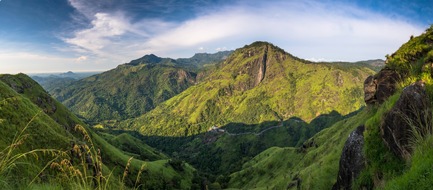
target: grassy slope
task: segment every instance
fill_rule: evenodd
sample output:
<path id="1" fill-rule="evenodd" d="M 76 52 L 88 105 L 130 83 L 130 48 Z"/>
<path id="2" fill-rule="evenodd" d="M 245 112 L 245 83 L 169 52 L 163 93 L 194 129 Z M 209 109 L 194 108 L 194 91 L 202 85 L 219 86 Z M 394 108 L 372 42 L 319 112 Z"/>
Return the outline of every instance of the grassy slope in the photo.
<path id="1" fill-rule="evenodd" d="M 367 161 L 367 166 L 362 172 L 359 179 L 355 180 L 355 188 L 362 186 L 370 188 L 401 189 L 430 189 L 432 185 L 431 177 L 433 173 L 431 167 L 433 160 L 431 156 L 433 139 L 431 134 L 422 139 L 418 139 L 413 146 L 414 150 L 411 159 L 404 161 L 399 159 L 385 146 L 380 133 L 380 126 L 384 116 L 393 106 L 401 94 L 401 87 L 398 92 L 381 105 L 369 107 L 351 118 L 337 123 L 333 126 L 320 132 L 308 141 L 315 141 L 318 147 L 309 148 L 305 153 L 289 148 L 272 148 L 265 151 L 243 166 L 243 170 L 231 175 L 230 187 L 248 189 L 266 189 L 271 186 L 280 189 L 288 187 L 291 180 L 301 178 L 301 189 L 330 189 L 337 177 L 339 158 L 347 135 L 360 124 L 365 124 L 366 128 L 364 135 L 365 140 L 364 151 Z M 387 67 L 397 70 L 406 79 L 401 83 L 402 87 L 420 79 L 426 83 L 426 90 L 430 97 L 433 97 L 432 62 L 433 64 L 433 26 L 420 36 L 412 38 L 387 60 Z M 296 184 L 290 187 L 296 189 Z"/>
<path id="2" fill-rule="evenodd" d="M 51 82 L 50 93 L 74 112 L 90 122 L 97 122 L 107 120 L 118 120 L 135 117 L 147 112 L 162 102 L 186 89 L 195 82 L 195 72 L 201 69 L 209 70 L 215 63 L 219 62 L 232 52 L 230 50 L 213 54 L 197 54 L 193 57 L 174 60 L 169 58 L 161 58 L 154 55 L 147 55 L 141 58 L 134 60 L 127 64 L 120 65 L 115 69 L 77 81 L 72 82 L 67 85 L 59 86 Z"/>
<path id="3" fill-rule="evenodd" d="M 27 76 L 20 74 L 15 76 L 9 75 L 0 75 L 0 119 L 1 133 L 0 148 L 1 150 L 10 144 L 14 136 L 18 132 L 25 127 L 34 116 L 35 118 L 25 133 L 30 135 L 25 139 L 25 143 L 19 146 L 18 152 L 24 152 L 39 148 L 53 148 L 61 150 L 67 150 L 70 146 L 70 141 L 78 141 L 82 138 L 76 134 L 71 134 L 70 130 L 64 130 L 69 123 L 82 124 L 78 119 L 60 104 L 53 100 L 44 99 L 47 95 L 43 89 Z M 145 162 L 134 159 L 131 164 L 131 169 L 132 175 L 126 180 L 131 180 L 136 179 L 132 176 L 137 173 L 143 163 L 146 163 L 146 167 L 147 173 L 143 174 L 143 181 L 149 187 L 158 187 L 162 185 L 170 185 L 170 180 L 177 178 L 181 183 L 181 187 L 190 187 L 194 169 L 186 164 L 183 172 L 176 171 L 170 166 L 166 164 L 167 160 L 162 160 L 151 162 Z M 92 138 L 97 147 L 101 149 L 104 164 L 110 168 L 115 176 L 121 176 L 125 166 L 129 157 L 97 135 L 91 132 Z M 19 166 L 12 170 L 7 179 L 1 179 L 8 181 L 10 187 L 16 185 L 20 186 L 25 185 L 39 172 L 44 164 L 42 162 L 47 160 L 42 157 L 41 162 L 30 159 L 22 161 L 26 167 Z M 49 109 L 53 104 L 58 106 L 54 111 Z M 37 101 L 42 102 L 38 107 L 32 100 Z M 8 85 L 1 81 L 9 82 Z M 17 90 L 23 94 L 16 93 Z"/>
<path id="4" fill-rule="evenodd" d="M 418 143 L 411 144 L 414 151 L 410 160 L 402 160 L 398 158 L 386 147 L 381 138 L 379 126 L 380 126 L 385 114 L 389 111 L 398 99 L 402 88 L 418 80 L 425 81 L 426 91 L 431 101 L 433 96 L 433 81 L 432 77 L 433 49 L 433 25 L 425 31 L 421 36 L 413 37 L 406 43 L 401 46 L 395 53 L 388 57 L 387 66 L 396 70 L 403 76 L 403 80 L 400 91 L 390 98 L 377 111 L 374 117 L 367 121 L 365 136 L 366 143 L 364 147 L 367 160 L 367 167 L 362 173 L 361 177 L 357 180 L 356 185 L 361 186 L 372 186 L 376 188 L 395 189 L 411 189 L 415 187 L 418 189 L 430 189 L 426 187 L 431 187 L 431 180 L 427 179 L 432 171 L 431 166 L 431 157 L 427 154 L 433 150 L 428 146 L 431 142 L 432 133 L 421 139 L 411 139 Z"/>
<path id="5" fill-rule="evenodd" d="M 139 129 L 143 134 L 152 135 L 177 136 L 196 134 L 206 131 L 210 126 L 215 125 L 223 126 L 229 123 L 236 123 L 255 124 L 268 121 L 283 120 L 296 116 L 308 121 L 322 113 L 328 113 L 334 110 L 344 114 L 357 110 L 363 105 L 362 96 L 363 79 L 374 72 L 370 68 L 346 63 L 336 65 L 307 63 L 292 56 L 277 47 L 267 43 L 255 43 L 249 46 L 236 50 L 231 56 L 201 83 L 191 87 L 178 95 L 161 104 L 148 113 L 138 118 L 121 123 L 121 127 Z M 254 73 L 248 74 L 254 62 L 260 62 L 267 48 L 267 65 L 264 79 L 261 83 L 254 87 L 249 86 L 249 81 L 255 81 Z"/>
<path id="6" fill-rule="evenodd" d="M 165 155 L 157 151 L 153 148 L 136 138 L 127 133 L 123 133 L 118 135 L 112 135 L 105 133 L 97 133 L 111 144 L 117 148 L 123 151 L 127 154 L 135 157 L 136 158 L 143 160 L 148 160 L 152 161 L 157 160 L 167 159 L 169 158 Z"/>
<path id="7" fill-rule="evenodd" d="M 160 103 L 184 90 L 192 84 L 194 79 L 190 75 L 190 74 L 182 69 L 173 66 L 165 65 L 149 65 L 141 64 L 136 66 L 124 64 L 119 66 L 115 69 L 74 82 L 66 88 L 54 90 L 50 92 L 57 99 L 62 102 L 75 113 L 84 118 L 90 121 L 116 120 L 134 117 L 142 114 L 152 109 Z"/>
<path id="8" fill-rule="evenodd" d="M 387 55 L 386 65 L 391 68 L 396 70 L 403 75 L 411 76 L 418 75 L 422 72 L 431 72 L 431 65 L 428 64 L 433 63 L 433 25 L 424 32 L 424 33 L 419 36 L 415 37 L 411 37 L 409 41 L 401 46 L 395 53 L 390 56 Z"/>
<path id="9" fill-rule="evenodd" d="M 284 189 L 291 183 L 293 179 L 297 177 L 301 179 L 301 189 L 330 189 L 335 182 L 338 171 L 338 165 L 341 152 L 347 137 L 356 127 L 363 124 L 373 113 L 365 109 L 356 115 L 350 118 L 338 122 L 331 127 L 323 130 L 306 142 L 314 141 L 317 146 L 310 147 L 305 152 L 301 149 L 291 148 L 292 147 L 283 148 L 273 147 L 261 153 L 251 160 L 242 166 L 242 170 L 231 175 L 230 187 L 234 188 L 251 189 L 265 189 L 269 188 Z"/>
<path id="10" fill-rule="evenodd" d="M 433 123 L 429 122 L 425 127 L 429 127 L 429 134 L 423 138 L 417 139 L 412 139 L 414 142 L 412 146 L 413 152 L 410 159 L 405 164 L 397 165 L 390 165 L 386 168 L 379 168 L 374 166 L 381 164 L 382 159 L 372 159 L 371 163 L 368 168 L 370 173 L 370 176 L 379 173 L 386 173 L 388 178 L 384 178 L 382 185 L 385 189 L 430 189 L 433 185 L 432 176 L 433 178 L 433 171 L 432 167 L 433 161 L 432 157 L 433 153 L 432 142 L 433 144 Z M 422 79 L 426 85 L 426 91 L 432 102 L 433 102 L 433 72 L 432 68 L 433 58 L 433 25 L 421 35 L 413 38 L 406 43 L 402 45 L 396 53 L 389 57 L 388 64 L 392 67 L 397 69 L 401 72 L 408 75 L 408 81 L 419 79 Z"/>
<path id="11" fill-rule="evenodd" d="M 433 181 L 431 180 L 433 177 L 432 167 L 433 163 L 433 136 L 427 137 L 427 139 L 417 146 L 412 157 L 410 162 L 406 168 L 403 174 L 392 179 L 388 181 L 384 189 L 394 190 L 415 189 L 430 189 L 433 185 Z"/>
<path id="12" fill-rule="evenodd" d="M 175 187 L 179 188 L 184 189 L 190 188 L 192 184 L 191 182 L 194 175 L 195 169 L 187 164 L 184 165 L 184 171 L 177 171 L 167 164 L 168 160 L 159 160 L 150 162 L 146 162 L 137 159 L 133 159 L 130 166 L 130 172 L 131 177 L 125 180 L 125 183 L 131 186 L 134 186 L 136 176 L 142 165 L 145 164 L 145 172 L 141 176 L 141 178 L 144 188 L 155 189 L 169 189 Z M 131 156 L 126 154 L 107 142 L 95 133 L 92 133 L 92 138 L 95 142 L 101 148 L 101 152 L 107 156 L 103 156 L 103 163 L 112 169 L 113 173 L 120 177 L 123 173 L 128 160 Z M 177 180 L 181 183 L 177 186 L 173 186 L 173 182 Z"/>
<path id="13" fill-rule="evenodd" d="M 295 146 L 300 146 L 306 140 L 321 130 L 330 126 L 334 123 L 345 118 L 337 113 L 321 115 L 308 124 L 298 119 L 291 119 L 283 122 L 283 125 L 279 122 L 268 122 L 255 125 L 250 125 L 234 123 L 221 127 L 232 134 L 242 134 L 233 136 L 227 134 L 210 132 L 194 136 L 184 137 L 138 137 L 145 141 L 150 145 L 164 152 L 187 161 L 200 171 L 213 174 L 228 174 L 240 170 L 242 165 L 256 155 L 270 147 L 276 146 L 280 147 Z M 274 127 L 259 135 L 253 134 L 268 129 Z"/>
<path id="14" fill-rule="evenodd" d="M 56 122 L 46 114 L 42 112 L 40 108 L 35 105 L 27 98 L 18 94 L 8 86 L 2 82 L 0 82 L 0 121 L 1 134 L 0 149 L 2 150 L 10 145 L 15 135 L 21 131 L 30 121 L 34 116 L 35 118 L 30 124 L 25 134 L 29 134 L 24 143 L 18 147 L 17 153 L 40 148 L 47 148 L 62 149 L 69 146 L 69 140 L 72 139 L 72 135 L 67 132 Z M 23 165 L 17 165 L 9 174 L 0 176 L 1 180 L 0 187 L 7 188 L 18 188 L 20 185 L 27 184 L 41 171 L 44 164 L 33 159 L 29 158 L 30 159 L 20 160 Z"/>

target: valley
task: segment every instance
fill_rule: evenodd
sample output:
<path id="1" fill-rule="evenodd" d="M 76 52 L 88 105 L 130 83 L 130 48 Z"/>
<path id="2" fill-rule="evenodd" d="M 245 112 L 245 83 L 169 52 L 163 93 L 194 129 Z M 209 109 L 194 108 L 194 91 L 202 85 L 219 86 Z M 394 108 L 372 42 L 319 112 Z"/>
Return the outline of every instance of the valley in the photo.
<path id="1" fill-rule="evenodd" d="M 392 144 L 410 142 L 403 136 L 386 137 L 386 133 L 396 133 L 389 117 L 400 118 L 398 114 L 392 115 L 394 109 L 406 110 L 399 101 L 409 101 L 414 93 L 418 93 L 426 103 L 412 105 L 422 110 L 430 109 L 431 80 L 430 67 L 433 37 L 431 28 L 420 36 L 411 39 L 385 61 L 375 60 L 355 62 L 311 62 L 295 57 L 269 42 L 256 42 L 235 50 L 213 54 L 197 54 L 191 58 L 176 59 L 164 58 L 151 54 L 121 65 L 111 70 L 66 82 L 46 81 L 44 88 L 25 74 L 9 75 L 0 75 L 0 120 L 3 136 L 8 137 L 1 140 L 2 155 L 16 153 L 35 155 L 22 161 L 33 168 L 26 171 L 20 166 L 0 170 L 1 181 L 10 181 L 0 184 L 3 188 L 23 188 L 26 183 L 31 188 L 52 188 L 61 187 L 87 189 L 109 187 L 128 189 L 305 189 L 390 188 L 413 185 L 408 179 L 427 169 L 403 164 L 426 157 L 418 151 L 430 151 L 430 130 L 419 132 L 413 149 L 403 149 L 409 145 Z M 416 116 L 407 111 L 407 127 L 400 130 L 414 130 L 411 125 L 430 126 L 429 114 L 425 115 L 426 120 L 418 123 L 412 121 Z M 13 176 L 26 176 L 23 181 L 15 180 Z M 14 131 L 21 131 L 20 136 L 14 136 Z M 89 173 L 76 175 L 72 171 Z M 80 149 L 89 149 L 84 154 Z M 422 185 L 431 184 L 423 180 Z"/>
<path id="2" fill-rule="evenodd" d="M 418 0 L 407 1 L 273 0 L 181 0 L 120 0 L 0 0 L 0 190 L 331 190 L 430 190 L 433 186 L 433 9 L 432 1 Z"/>
<path id="3" fill-rule="evenodd" d="M 333 123 L 349 116 L 343 116 L 360 109 L 363 104 L 362 93 L 363 78 L 374 73 L 376 61 L 368 61 L 356 63 L 315 63 L 300 59 L 267 42 L 255 42 L 231 52 L 213 54 L 199 54 L 187 59 L 179 59 L 161 58 L 154 55 L 148 55 L 120 66 L 112 70 L 77 81 L 62 90 L 51 91 L 54 96 L 96 128 L 99 134 L 108 140 L 125 132 L 174 158 L 183 160 L 191 164 L 205 174 L 226 176 L 241 169 L 240 166 L 268 148 L 276 146 L 283 147 L 299 147 L 305 141 L 321 130 L 330 127 Z M 147 108 L 149 112 L 135 113 Z M 122 110 L 134 110 L 134 114 L 129 113 Z M 220 126 L 211 131 L 207 131 L 213 126 Z M 160 94 L 167 94 L 166 98 L 160 98 Z M 140 105 L 151 107 L 136 107 Z"/>

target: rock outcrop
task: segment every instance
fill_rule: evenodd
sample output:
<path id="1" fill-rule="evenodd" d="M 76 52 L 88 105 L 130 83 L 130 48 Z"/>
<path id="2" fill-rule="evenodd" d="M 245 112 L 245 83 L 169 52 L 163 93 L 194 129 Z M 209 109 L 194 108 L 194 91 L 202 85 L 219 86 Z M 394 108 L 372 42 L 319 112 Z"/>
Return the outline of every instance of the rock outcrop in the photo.
<path id="1" fill-rule="evenodd" d="M 339 164 L 339 169 L 337 181 L 332 188 L 334 190 L 345 189 L 351 189 L 352 182 L 359 176 L 360 172 L 364 169 L 365 165 L 365 158 L 363 154 L 364 136 L 363 138 L 364 126 L 359 126 L 351 133 L 345 143 Z"/>
<path id="2" fill-rule="evenodd" d="M 267 44 L 265 47 L 259 48 L 253 50 L 245 51 L 243 55 L 246 59 L 254 56 L 259 55 L 258 57 L 247 62 L 244 67 L 241 67 L 241 70 L 238 71 L 237 76 L 240 76 L 244 75 L 248 76 L 247 80 L 243 82 L 240 82 L 239 85 L 238 85 L 234 87 L 238 90 L 245 91 L 253 88 L 259 85 L 264 79 L 266 75 L 266 69 L 269 63 L 268 52 L 270 48 Z"/>
<path id="3" fill-rule="evenodd" d="M 364 101 L 365 101 L 367 105 L 376 104 L 380 104 L 384 102 L 387 98 L 394 94 L 397 88 L 397 84 L 400 79 L 400 75 L 395 71 L 390 69 L 385 68 L 380 71 L 380 72 L 373 76 L 370 76 L 365 80 L 364 85 Z"/>
<path id="4" fill-rule="evenodd" d="M 424 83 L 420 81 L 404 88 L 400 97 L 393 107 L 385 117 L 383 124 L 381 126 L 381 134 L 384 141 L 394 154 L 404 159 L 408 157 L 410 153 L 409 140 L 413 136 L 413 126 L 421 127 L 425 126 L 427 117 L 430 112 L 430 106 L 429 99 L 425 91 Z"/>

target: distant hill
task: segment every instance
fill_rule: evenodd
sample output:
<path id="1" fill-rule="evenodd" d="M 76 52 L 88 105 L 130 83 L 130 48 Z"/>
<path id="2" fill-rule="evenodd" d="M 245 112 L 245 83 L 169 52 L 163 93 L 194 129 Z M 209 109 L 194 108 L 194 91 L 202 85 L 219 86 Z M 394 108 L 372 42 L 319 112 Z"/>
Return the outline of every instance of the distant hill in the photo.
<path id="1" fill-rule="evenodd" d="M 226 55 L 231 52 L 222 52 L 214 54 L 201 54 L 189 59 L 177 59 L 181 61 L 168 58 L 161 58 L 151 54 L 119 66 L 117 68 L 86 78 L 49 90 L 51 94 L 78 115 L 90 122 L 97 122 L 107 120 L 121 120 L 139 116 L 151 110 L 161 103 L 188 88 L 196 83 L 197 73 L 190 68 L 199 68 L 205 64 L 215 64 L 217 60 L 223 60 Z"/>
<path id="2" fill-rule="evenodd" d="M 70 78 L 78 80 L 93 75 L 101 73 L 102 72 L 77 72 L 67 71 L 69 72 L 61 73 L 37 73 L 29 74 L 29 76 L 33 79 L 34 77 L 39 78 Z"/>
<path id="3" fill-rule="evenodd" d="M 357 110 L 364 104 L 362 90 L 364 79 L 375 72 L 363 64 L 343 63 L 314 63 L 297 58 L 285 52 L 281 49 L 267 42 L 256 42 L 234 51 L 224 62 L 219 64 L 205 76 L 201 82 L 191 87 L 161 104 L 151 111 L 135 119 L 127 120 L 117 125 L 126 129 L 135 129 L 146 135 L 182 136 L 196 134 L 204 132 L 211 126 L 216 125 L 221 126 L 231 123 L 258 124 L 267 121 L 274 121 L 285 120 L 295 116 L 308 121 L 323 113 L 328 113 L 334 110 L 340 113 L 345 114 Z"/>
<path id="4" fill-rule="evenodd" d="M 45 90 L 50 91 L 55 90 L 53 89 L 59 88 L 70 85 L 73 82 L 80 79 L 91 76 L 92 75 L 100 73 L 101 72 L 78 72 L 76 73 L 69 71 L 65 73 L 47 73 L 33 74 L 29 75 L 32 79 L 39 83 Z"/>
<path id="5" fill-rule="evenodd" d="M 184 66 L 189 67 L 193 66 L 192 68 L 200 69 L 204 67 L 207 67 L 225 60 L 234 51 L 219 51 L 221 52 L 213 53 L 214 54 L 206 53 L 196 53 L 193 57 L 189 58 L 182 58 L 176 59 L 177 63 Z"/>
<path id="6" fill-rule="evenodd" d="M 376 59 L 374 60 L 359 61 L 354 63 L 357 64 L 366 64 L 372 67 L 370 68 L 377 72 L 381 70 L 381 69 L 385 67 L 385 61 L 381 59 Z"/>

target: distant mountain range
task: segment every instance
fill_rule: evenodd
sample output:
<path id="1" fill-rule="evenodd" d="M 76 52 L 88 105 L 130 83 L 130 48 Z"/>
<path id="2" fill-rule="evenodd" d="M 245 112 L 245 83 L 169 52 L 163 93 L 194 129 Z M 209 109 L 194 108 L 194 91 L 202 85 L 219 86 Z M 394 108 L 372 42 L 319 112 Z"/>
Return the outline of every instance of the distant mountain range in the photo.
<path id="1" fill-rule="evenodd" d="M 48 73 L 30 74 L 29 76 L 34 80 L 39 83 L 42 87 L 48 91 L 54 90 L 55 88 L 60 87 L 66 86 L 75 81 L 93 75 L 101 73 L 99 72 L 77 72 L 77 73 L 70 71 L 69 71 L 65 73 Z"/>
<path id="2" fill-rule="evenodd" d="M 334 110 L 345 115 L 358 109 L 363 105 L 362 94 L 363 79 L 374 73 L 369 64 L 362 63 L 313 63 L 295 57 L 285 52 L 281 49 L 269 43 L 263 42 L 256 42 L 252 44 L 236 50 L 224 61 L 216 65 L 213 69 L 208 71 L 201 81 L 159 105 L 149 112 L 135 119 L 131 119 L 121 122 L 117 125 L 125 129 L 134 129 L 148 135 L 180 136 L 196 134 L 204 132 L 212 125 L 222 126 L 231 123 L 255 124 L 267 121 L 275 121 L 285 120 L 295 116 L 308 121 L 321 114 L 330 112 Z"/>

